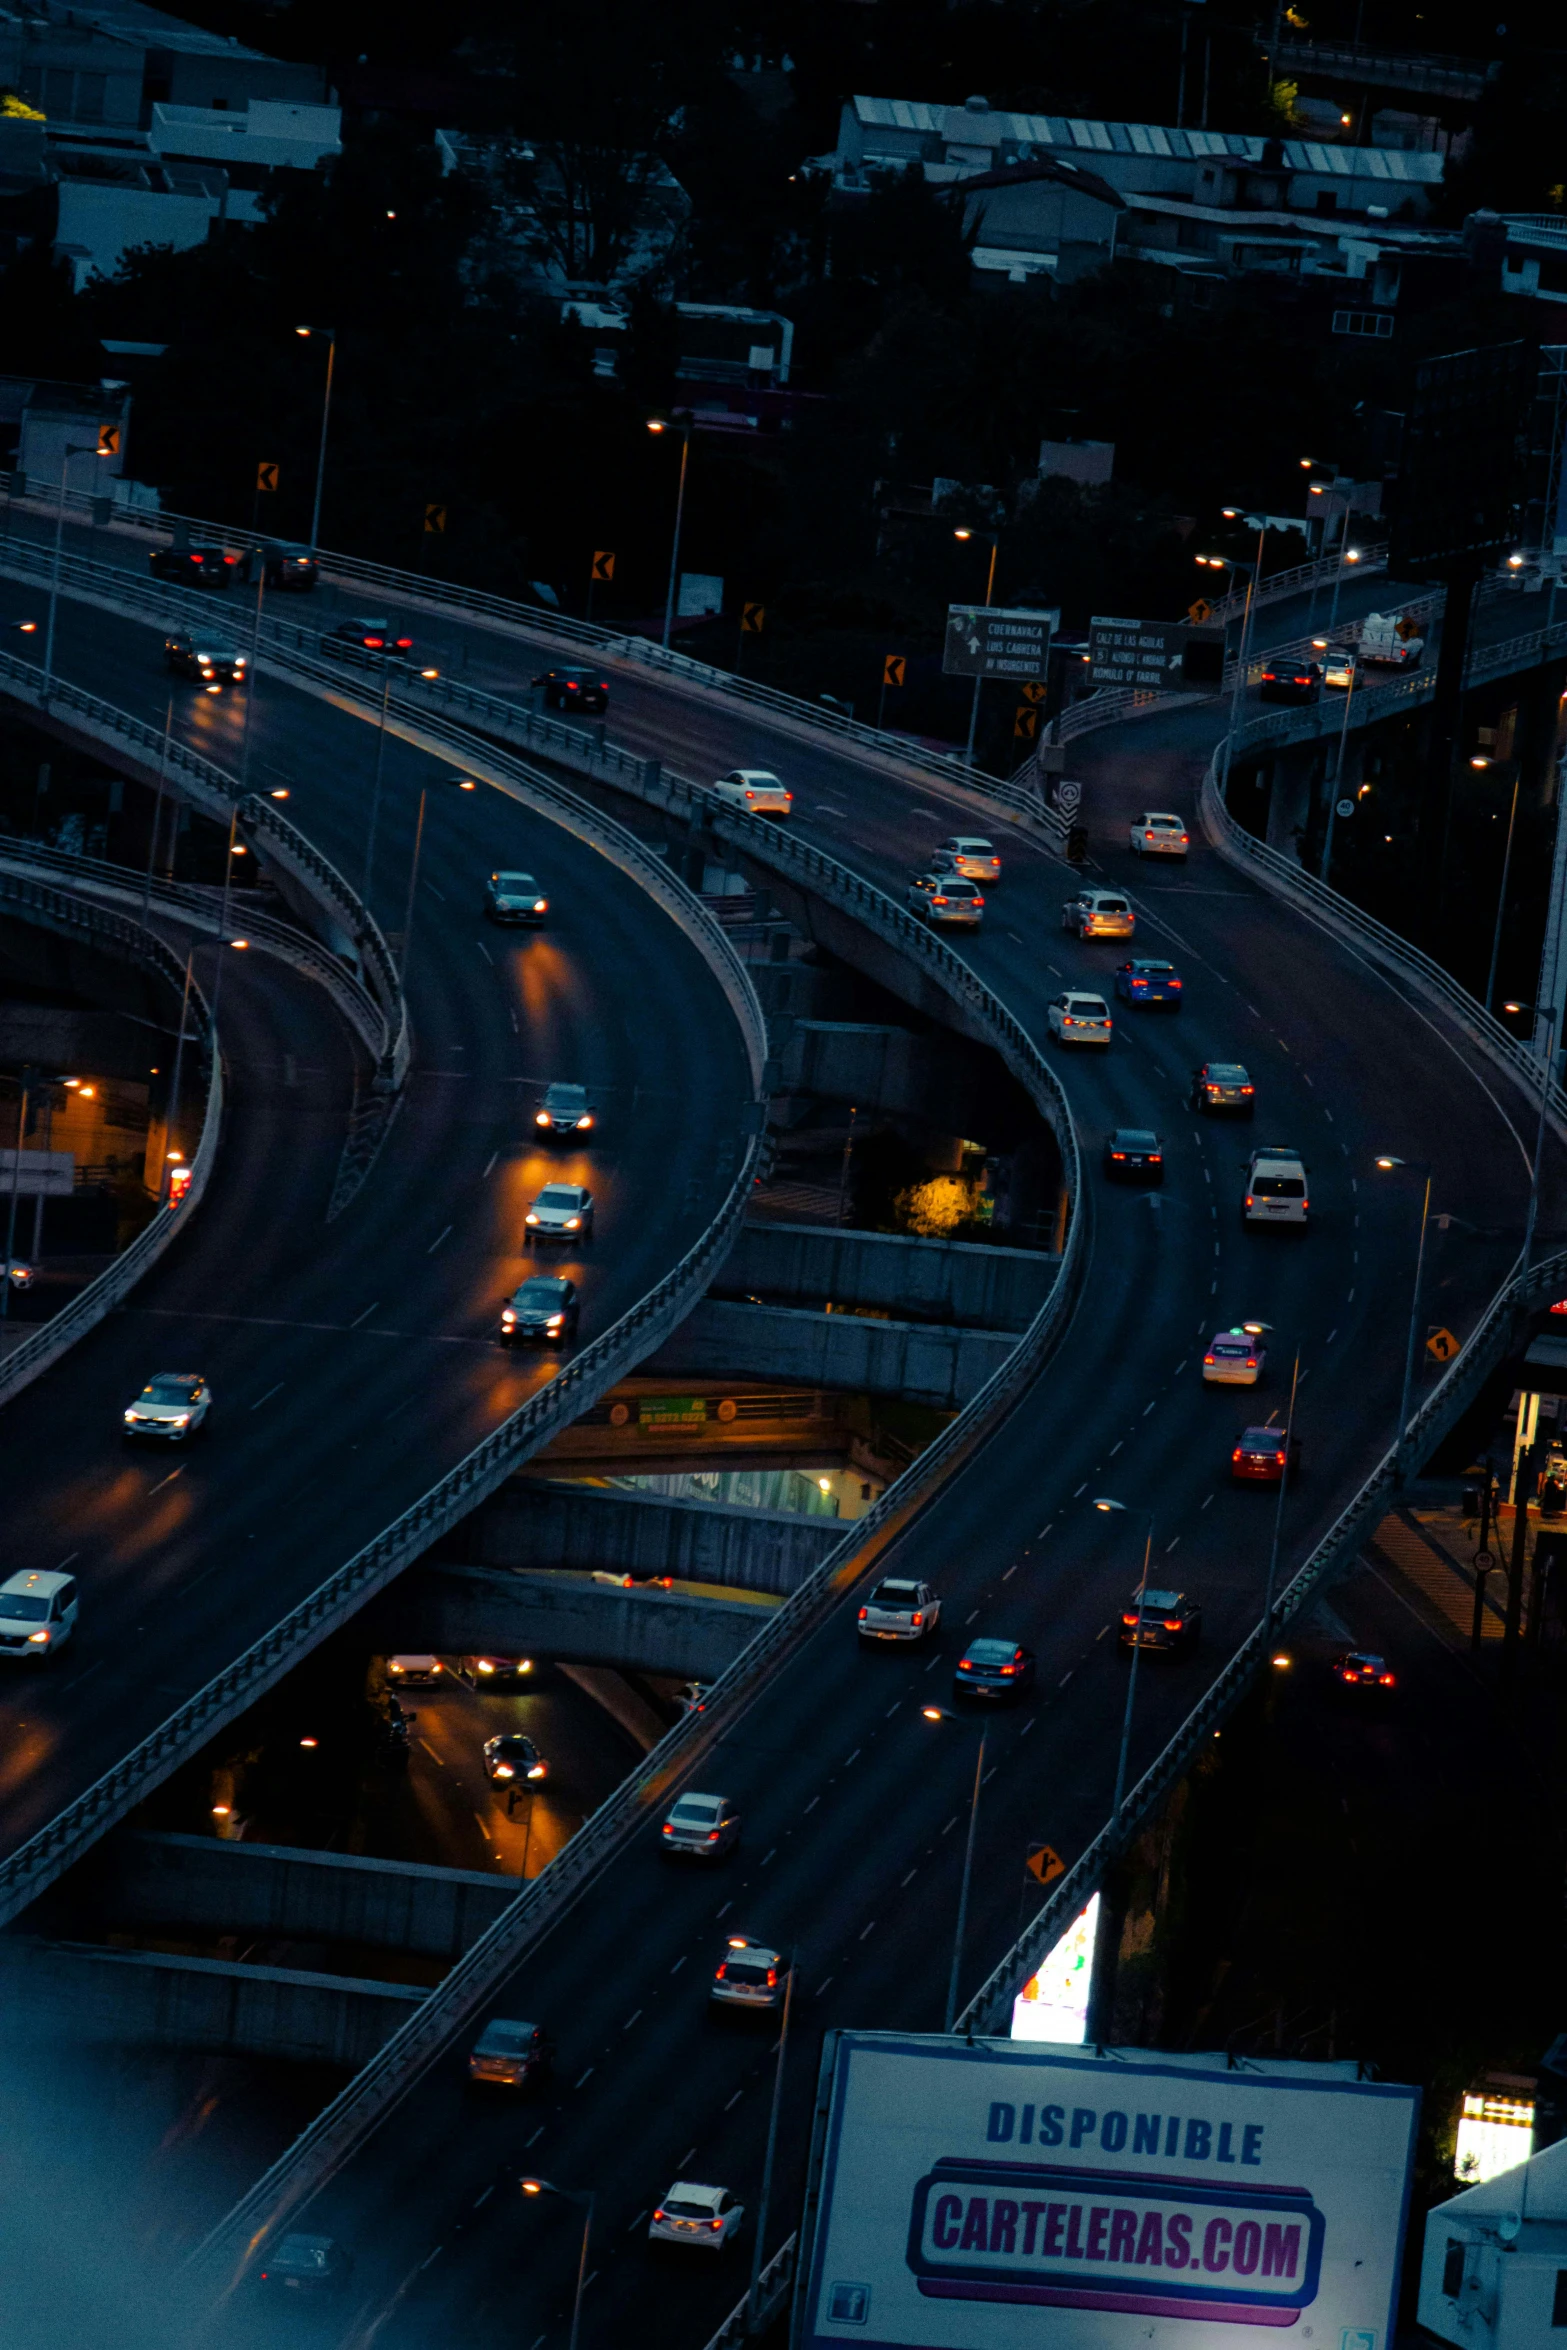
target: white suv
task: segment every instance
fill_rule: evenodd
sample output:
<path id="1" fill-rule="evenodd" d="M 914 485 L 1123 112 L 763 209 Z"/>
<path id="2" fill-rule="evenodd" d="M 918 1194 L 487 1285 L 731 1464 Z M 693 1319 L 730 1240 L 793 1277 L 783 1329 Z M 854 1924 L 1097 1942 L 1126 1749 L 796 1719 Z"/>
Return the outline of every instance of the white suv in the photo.
<path id="1" fill-rule="evenodd" d="M 920 1581 L 884 1578 L 858 1610 L 857 1631 L 862 1641 L 920 1642 L 934 1634 L 940 1621 L 941 1602 L 928 1585 Z"/>
<path id="2" fill-rule="evenodd" d="M 19 1660 L 40 1662 L 64 1645 L 75 1628 L 78 1604 L 76 1579 L 57 1571 L 19 1572 L 0 1585 L 0 1656 L 12 1656 Z"/>
<path id="3" fill-rule="evenodd" d="M 1064 904 L 1061 910 L 1061 925 L 1064 930 L 1076 932 L 1080 938 L 1101 937 L 1131 937 L 1135 927 L 1135 917 L 1127 898 L 1117 891 L 1085 886 L 1075 899 Z"/>
<path id="4" fill-rule="evenodd" d="M 1305 1227 L 1309 1216 L 1308 1170 L 1292 1146 L 1264 1146 L 1253 1153 L 1247 1165 L 1247 1178 L 1241 1218 L 1247 1224 L 1282 1224 Z"/>
<path id="5" fill-rule="evenodd" d="M 721 2252 L 738 2231 L 744 2219 L 744 2208 L 726 2188 L 677 2180 L 652 2213 L 648 2229 L 649 2242 L 678 2244 L 709 2252 Z"/>
<path id="6" fill-rule="evenodd" d="M 1061 1045 L 1092 1045 L 1109 1047 L 1112 1036 L 1112 1018 L 1103 998 L 1094 994 L 1068 992 L 1053 1000 L 1047 1008 L 1047 1020 L 1050 1032 Z"/>
<path id="7" fill-rule="evenodd" d="M 1184 860 L 1189 850 L 1189 835 L 1184 821 L 1176 814 L 1165 812 L 1150 812 L 1133 821 L 1129 828 L 1129 845 L 1133 854 L 1140 856 L 1168 856 Z"/>

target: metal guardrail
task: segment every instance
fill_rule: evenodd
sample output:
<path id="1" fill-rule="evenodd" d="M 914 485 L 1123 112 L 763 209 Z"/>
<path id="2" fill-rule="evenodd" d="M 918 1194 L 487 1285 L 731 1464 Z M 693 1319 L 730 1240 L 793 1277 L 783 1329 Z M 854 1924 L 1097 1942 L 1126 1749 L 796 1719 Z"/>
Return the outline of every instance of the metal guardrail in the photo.
<path id="1" fill-rule="evenodd" d="M 1440 1381 L 1276 1601 L 1272 1621 L 1258 1624 L 1130 1795 L 1119 1819 L 1108 1824 L 1056 1886 L 1048 1902 L 970 2002 L 955 2028 L 982 2034 L 1007 2030 L 1010 2003 L 1111 1865 L 1185 1772 L 1214 1726 L 1230 1711 L 1265 1662 L 1278 1631 L 1332 1575 L 1349 1566 L 1366 1536 L 1406 1477 L 1456 1423 L 1512 1344 L 1519 1316 L 1560 1293 L 1567 1282 L 1567 1251 L 1561 1251 L 1502 1287 Z M 1243 830 L 1224 807 L 1217 788 L 1222 744 L 1205 776 L 1198 807 L 1209 839 L 1221 855 L 1259 874 L 1266 884 L 1338 931 L 1443 1006 L 1478 1046 L 1536 1094 L 1544 1074 L 1539 1063 L 1438 964 Z M 1567 1134 L 1567 1096 L 1553 1083 L 1548 1106 L 1558 1134 Z"/>
<path id="2" fill-rule="evenodd" d="M 65 714 L 75 727 L 110 746 L 138 754 L 138 762 L 163 773 L 210 812 L 227 817 L 238 807 L 239 828 L 294 873 L 329 917 L 355 942 L 366 1000 L 374 1006 L 375 1026 L 365 1030 L 362 1010 L 357 1019 L 387 1089 L 401 1085 L 410 1050 L 405 1002 L 396 966 L 377 924 L 335 868 L 264 796 L 241 794 L 237 779 L 170 736 L 57 677 L 45 681 L 34 663 L 0 654 L 0 692 L 33 708 Z M 113 575 L 108 566 L 85 566 L 91 572 Z M 0 569 L 12 567 L 0 554 Z"/>
<path id="3" fill-rule="evenodd" d="M 98 948 L 153 972 L 185 1006 L 188 1041 L 207 1065 L 207 1087 L 200 1136 L 191 1160 L 191 1180 L 178 1207 L 159 1206 L 151 1222 L 116 1259 L 81 1290 L 71 1302 L 0 1361 L 0 1405 L 41 1374 L 117 1306 L 187 1224 L 204 1196 L 216 1158 L 224 1100 L 221 1061 L 206 1000 L 193 981 L 185 998 L 185 967 L 159 937 L 127 918 L 27 876 L 0 870 L 0 906 L 64 935 L 85 936 Z"/>
<path id="4" fill-rule="evenodd" d="M 1058 1277 L 1035 1320 L 980 1392 L 891 1486 L 763 1628 L 714 1686 L 705 1708 L 674 1727 L 457 1965 L 379 2054 L 199 2247 L 192 2263 L 217 2281 L 243 2269 L 272 2231 L 340 2168 L 370 2129 L 404 2096 L 537 1940 L 546 1933 L 716 1741 L 733 1727 L 754 1697 L 881 1556 L 930 1497 L 1030 1383 L 1069 1322 L 1086 1265 L 1086 1203 L 1069 1107 L 1058 1079 L 1028 1034 L 953 950 L 868 882 L 758 818 L 721 810 L 709 794 L 682 786 L 708 808 L 720 833 L 789 869 L 916 959 L 979 1020 L 1061 1139 L 1064 1176 L 1075 1208 Z M 473 774 L 505 781 L 521 764 L 468 738 Z M 540 794 L 564 788 L 534 776 Z"/>
<path id="5" fill-rule="evenodd" d="M 757 2282 L 757 2322 L 755 2331 L 760 2332 L 780 2313 L 793 2285 L 798 2236 L 792 2232 L 763 2268 Z M 749 2290 L 706 2345 L 706 2350 L 738 2350 L 752 2332 L 749 2322 L 751 2298 Z"/>

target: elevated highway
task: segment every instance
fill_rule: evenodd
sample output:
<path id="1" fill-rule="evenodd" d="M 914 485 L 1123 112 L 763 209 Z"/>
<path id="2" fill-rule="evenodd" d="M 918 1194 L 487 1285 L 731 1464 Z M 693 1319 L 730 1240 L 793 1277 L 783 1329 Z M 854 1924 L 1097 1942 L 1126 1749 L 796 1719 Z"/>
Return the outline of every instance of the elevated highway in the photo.
<path id="1" fill-rule="evenodd" d="M 970 1742 L 919 1717 L 967 1632 L 1011 1632 L 1038 1652 L 1038 1687 L 993 1733 L 966 1987 L 974 1988 L 1013 1939 L 1023 1846 L 1045 1836 L 1070 1858 L 1092 1846 L 1112 1784 L 1123 1687 L 1111 1632 L 1141 1555 L 1135 1525 L 1091 1510 L 1099 1491 L 1153 1512 L 1156 1563 L 1204 1601 L 1205 1653 L 1185 1670 L 1142 1678 L 1132 1773 L 1151 1761 L 1256 1622 L 1267 1568 L 1272 1500 L 1228 1487 L 1227 1455 L 1237 1427 L 1282 1407 L 1286 1363 L 1300 1347 L 1305 1470 L 1283 1513 L 1279 1583 L 1287 1582 L 1385 1452 L 1397 1414 L 1418 1199 L 1372 1166 L 1378 1151 L 1429 1163 L 1448 1227 L 1430 1271 L 1429 1314 L 1467 1336 L 1510 1267 L 1523 1221 L 1533 1123 L 1526 1077 L 1476 1043 L 1472 1024 L 1366 959 L 1345 927 L 1299 914 L 1198 841 L 1187 868 L 1142 873 L 1125 856 L 1126 821 L 1149 801 L 1194 815 L 1217 713 L 1138 720 L 1079 747 L 1095 786 L 1095 858 L 1133 891 L 1145 939 L 1178 960 L 1188 980 L 1181 1019 L 1127 1016 L 1107 1057 L 1061 1070 L 1090 1157 L 1111 1124 L 1155 1125 L 1167 1137 L 1168 1181 L 1160 1198 L 1091 1186 L 1080 1211 L 1092 1251 L 1066 1347 L 919 1511 L 878 1527 L 876 1564 L 928 1575 L 944 1592 L 949 1638 L 937 1658 L 857 1656 L 846 1603 L 819 1617 L 730 1711 L 720 1706 L 683 1767 L 735 1796 L 747 1818 L 743 1854 L 719 1882 L 669 1871 L 654 1846 L 663 1782 L 649 1775 L 625 1827 L 563 1905 L 517 1936 L 514 1970 L 480 1983 L 480 2008 L 545 2016 L 562 2044 L 557 2083 L 525 2130 L 512 2112 L 474 2111 L 461 2086 L 461 2002 L 446 2051 L 425 2045 L 381 2127 L 325 2167 L 286 2167 L 247 2211 L 246 2228 L 298 2209 L 356 2248 L 355 2290 L 329 2338 L 387 2345 L 561 2340 L 574 2250 L 569 2231 L 492 2188 L 524 2155 L 548 2175 L 598 2191 L 600 2260 L 588 2298 L 587 2340 L 699 2344 L 736 2296 L 721 2268 L 649 2291 L 640 2218 L 677 2173 L 722 2179 L 754 2202 L 769 2068 L 765 2048 L 712 2027 L 701 1972 L 731 1925 L 800 1946 L 802 2039 L 786 2097 L 781 2180 L 798 2179 L 816 2038 L 830 2024 L 939 2024 Z M 754 709 L 619 673 L 612 732 L 698 778 L 744 759 L 778 767 L 795 785 L 797 835 L 867 886 L 894 892 L 923 847 L 973 818 L 971 791 L 924 769 L 912 777 Z M 966 959 L 1028 1038 L 1043 1038 L 1048 999 L 1068 984 L 1103 986 L 1117 950 L 1066 938 L 1056 920 L 1068 877 L 1046 847 L 998 818 L 1009 868 Z M 1240 1162 L 1251 1139 L 1293 1141 L 1311 1165 L 1314 1229 L 1299 1246 L 1239 1227 Z M 1209 1329 L 1247 1314 L 1273 1325 L 1272 1376 L 1257 1399 L 1204 1392 L 1196 1368 Z M 1255 1130 L 1198 1122 L 1185 1107 L 1190 1067 L 1207 1056 L 1244 1059 L 1260 1089 Z M 737 855 L 849 904 L 841 885 L 718 820 Z M 242 2284 L 220 2327 L 225 2341 L 271 2338 Z M 98 619 L 95 638 L 146 664 L 146 629 Z M 543 640 L 516 638 L 519 671 Z M 852 1559 L 836 1585 L 853 1602 Z"/>

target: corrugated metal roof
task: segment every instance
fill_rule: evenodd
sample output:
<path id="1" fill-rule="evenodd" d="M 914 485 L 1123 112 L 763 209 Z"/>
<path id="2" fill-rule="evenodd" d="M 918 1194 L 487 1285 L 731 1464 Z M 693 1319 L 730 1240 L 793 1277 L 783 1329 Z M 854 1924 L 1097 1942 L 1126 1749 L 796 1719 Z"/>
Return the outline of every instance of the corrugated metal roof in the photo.
<path id="1" fill-rule="evenodd" d="M 1134 123 L 1107 122 L 940 105 L 857 95 L 852 101 L 858 121 L 867 128 L 890 128 L 975 146 L 1019 145 L 1186 161 L 1225 158 L 1260 163 L 1267 143 L 1261 136 Z M 1286 140 L 1281 143 L 1284 164 L 1289 170 L 1336 178 L 1369 178 L 1415 186 L 1436 184 L 1443 176 L 1442 156 L 1368 147 L 1346 147 L 1314 141 Z"/>

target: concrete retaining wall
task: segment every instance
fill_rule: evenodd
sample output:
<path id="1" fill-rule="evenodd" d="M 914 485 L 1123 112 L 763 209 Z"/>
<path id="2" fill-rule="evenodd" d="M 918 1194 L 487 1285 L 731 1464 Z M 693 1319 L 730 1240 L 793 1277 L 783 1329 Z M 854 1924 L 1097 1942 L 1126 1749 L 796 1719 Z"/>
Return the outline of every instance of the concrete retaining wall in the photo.
<path id="1" fill-rule="evenodd" d="M 569 1575 L 445 1566 L 406 1573 L 377 1604 L 370 1620 L 376 1640 L 390 1650 L 533 1653 L 576 1663 L 599 1664 L 685 1678 L 716 1679 L 767 1621 L 762 1603 L 716 1600 L 641 1588 L 619 1589 Z"/>
<path id="2" fill-rule="evenodd" d="M 112 1926 L 176 1926 L 382 1948 L 456 1961 L 496 1919 L 515 1895 L 519 1880 L 502 1876 L 180 1834 L 131 1831 L 116 1836 L 101 1850 L 101 1868 L 88 1890 L 88 1900 Z"/>
<path id="3" fill-rule="evenodd" d="M 1057 1277 L 1058 1260 L 1036 1251 L 863 1232 L 786 1221 L 747 1221 L 718 1279 L 724 1292 L 755 1291 L 772 1298 L 818 1307 L 830 1299 L 837 1306 L 873 1306 L 904 1316 L 988 1330 L 1023 1331 L 1039 1310 Z"/>
<path id="4" fill-rule="evenodd" d="M 1011 1334 L 948 1328 L 705 1299 L 641 1369 L 658 1375 L 747 1376 L 894 1396 L 954 1410 L 967 1403 L 1001 1364 L 1016 1341 Z"/>
<path id="5" fill-rule="evenodd" d="M 0 1987 L 10 2028 L 32 2042 L 54 2037 L 63 2045 L 164 2046 L 319 2062 L 355 2071 L 370 2060 L 427 1995 L 420 1991 L 376 1982 L 191 1957 L 104 1950 L 84 1945 L 5 1935 L 0 1938 Z"/>
<path id="6" fill-rule="evenodd" d="M 470 1557 L 473 1563 L 496 1568 L 607 1569 L 717 1584 L 783 1596 L 793 1592 L 842 1536 L 837 1520 L 551 1482 L 541 1479 L 513 1479 L 472 1521 Z"/>

